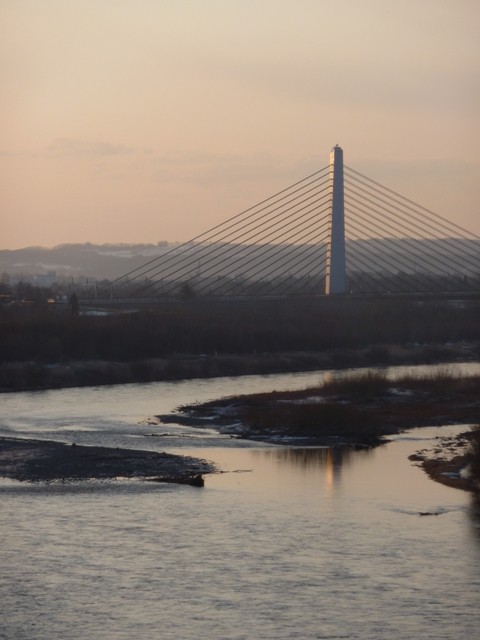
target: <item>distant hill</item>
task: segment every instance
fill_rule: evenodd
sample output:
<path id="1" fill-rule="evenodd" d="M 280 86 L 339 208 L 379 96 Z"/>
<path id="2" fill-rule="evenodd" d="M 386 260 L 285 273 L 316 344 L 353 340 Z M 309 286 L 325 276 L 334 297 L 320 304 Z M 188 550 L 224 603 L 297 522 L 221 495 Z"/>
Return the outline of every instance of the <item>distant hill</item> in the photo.
<path id="1" fill-rule="evenodd" d="M 218 278 L 227 271 L 241 277 L 250 277 L 264 269 L 271 273 L 278 272 L 290 273 L 290 269 L 298 276 L 317 275 L 323 272 L 325 252 L 321 245 L 294 246 L 290 245 L 196 245 L 161 242 L 157 244 L 64 244 L 51 248 L 31 247 L 15 250 L 0 250 L 0 274 L 8 274 L 17 280 L 22 278 L 46 284 L 67 279 L 112 280 L 178 247 L 161 269 L 166 279 L 175 271 L 193 248 L 195 257 L 191 264 L 197 278 L 209 277 L 213 262 Z M 433 240 L 384 238 L 352 241 L 348 241 L 346 246 L 347 268 L 350 272 L 422 272 L 439 273 L 449 271 L 453 272 L 480 273 L 480 241 L 461 239 L 441 239 Z M 215 260 L 210 259 L 215 248 Z"/>
<path id="2" fill-rule="evenodd" d="M 24 276 L 29 279 L 36 275 L 51 275 L 55 274 L 57 278 L 70 278 L 113 279 L 122 274 L 143 264 L 148 260 L 161 255 L 177 245 L 164 242 L 157 244 L 106 244 L 98 245 L 89 243 L 81 244 L 63 244 L 52 248 L 30 247 L 13 250 L 0 250 L 0 274 L 5 273 L 14 276 Z"/>

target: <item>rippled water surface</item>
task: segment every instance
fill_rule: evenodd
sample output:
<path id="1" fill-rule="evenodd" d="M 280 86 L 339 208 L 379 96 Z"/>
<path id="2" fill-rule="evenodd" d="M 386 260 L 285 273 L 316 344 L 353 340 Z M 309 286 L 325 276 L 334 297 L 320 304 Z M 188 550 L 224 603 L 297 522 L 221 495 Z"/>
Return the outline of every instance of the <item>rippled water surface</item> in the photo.
<path id="1" fill-rule="evenodd" d="M 298 449 L 254 445 L 216 436 L 213 432 L 152 424 L 150 418 L 184 403 L 242 392 L 299 387 L 318 381 L 319 373 L 86 389 L 3 395 L 0 434 L 173 451 L 213 459 L 226 473 L 207 477 L 205 489 L 131 481 L 38 485 L 0 482 L 1 525 L 0 532 L 0 637 L 20 639 L 212 638 L 239 639 L 328 638 L 377 639 L 469 639 L 478 637 L 480 589 L 480 517 L 468 494 L 433 483 L 406 458 L 411 452 L 424 447 L 446 429 L 413 430 L 382 447 L 366 452 L 335 453 L 327 449 Z"/>

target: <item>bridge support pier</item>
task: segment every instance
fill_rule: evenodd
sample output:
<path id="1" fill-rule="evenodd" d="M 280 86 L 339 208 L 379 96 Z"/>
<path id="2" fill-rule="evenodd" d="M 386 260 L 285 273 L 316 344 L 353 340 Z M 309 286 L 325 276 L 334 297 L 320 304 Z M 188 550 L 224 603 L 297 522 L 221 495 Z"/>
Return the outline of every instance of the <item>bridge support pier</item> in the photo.
<path id="1" fill-rule="evenodd" d="M 345 243 L 344 216 L 344 187 L 343 164 L 343 151 L 337 144 L 330 153 L 330 166 L 329 185 L 331 202 L 330 217 L 330 232 L 327 241 L 325 295 L 346 293 Z"/>

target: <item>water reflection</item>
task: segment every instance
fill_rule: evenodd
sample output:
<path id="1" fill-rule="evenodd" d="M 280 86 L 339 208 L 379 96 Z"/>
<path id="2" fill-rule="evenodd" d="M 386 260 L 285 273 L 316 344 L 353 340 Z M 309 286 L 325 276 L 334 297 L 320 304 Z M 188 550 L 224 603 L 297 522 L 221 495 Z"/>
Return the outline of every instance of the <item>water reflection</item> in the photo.
<path id="1" fill-rule="evenodd" d="M 471 525 L 471 530 L 474 538 L 480 545 L 480 495 L 472 495 L 470 506 L 470 508 L 468 511 L 470 519 Z"/>
<path id="2" fill-rule="evenodd" d="M 291 469 L 298 473 L 302 472 L 306 475 L 317 475 L 321 473 L 324 478 L 326 489 L 330 490 L 341 484 L 342 470 L 343 466 L 352 462 L 354 457 L 371 455 L 372 450 L 362 450 L 358 451 L 347 447 L 297 447 L 293 448 L 263 449 L 252 450 L 253 457 L 259 457 L 283 467 L 286 473 Z"/>

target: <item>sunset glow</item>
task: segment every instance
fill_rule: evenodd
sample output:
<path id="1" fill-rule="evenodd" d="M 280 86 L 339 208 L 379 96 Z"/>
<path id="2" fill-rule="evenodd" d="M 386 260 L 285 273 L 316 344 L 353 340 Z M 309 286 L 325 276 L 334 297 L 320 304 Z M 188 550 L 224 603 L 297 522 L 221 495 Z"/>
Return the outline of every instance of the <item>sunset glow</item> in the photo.
<path id="1" fill-rule="evenodd" d="M 2 223 L 0 249 L 77 242 L 149 242 L 186 240 L 327 164 L 330 148 L 338 142 L 344 149 L 345 163 L 480 235 L 479 198 L 479 25 L 480 5 L 474 0 L 407 0 L 402 3 L 380 0 L 326 2 L 315 0 L 241 0 L 168 1 L 96 0 L 3 0 L 0 6 L 0 54 L 2 73 L 0 172 Z"/>

